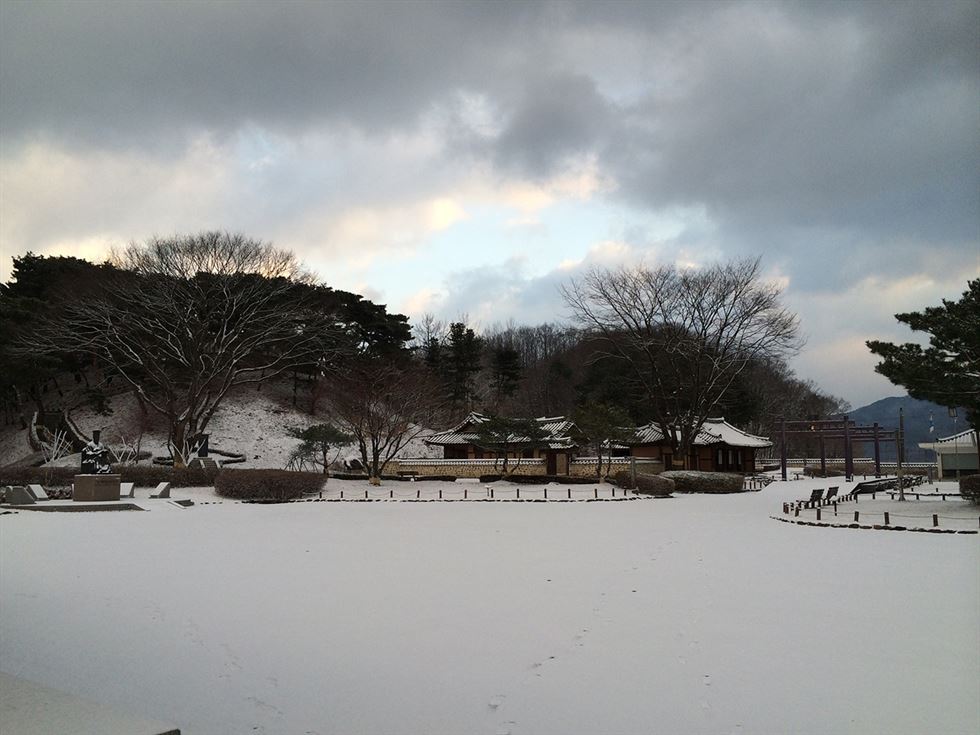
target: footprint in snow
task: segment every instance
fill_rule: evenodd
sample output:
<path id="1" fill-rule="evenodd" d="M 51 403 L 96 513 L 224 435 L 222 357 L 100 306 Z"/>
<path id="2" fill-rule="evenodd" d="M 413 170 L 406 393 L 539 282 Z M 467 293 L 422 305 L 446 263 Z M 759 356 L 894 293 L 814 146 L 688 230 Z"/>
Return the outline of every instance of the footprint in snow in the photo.
<path id="1" fill-rule="evenodd" d="M 707 686 L 711 686 L 711 679 L 710 675 L 704 675 L 703 680 L 704 685 Z"/>
<path id="2" fill-rule="evenodd" d="M 508 721 L 500 724 L 496 731 L 496 735 L 512 735 L 514 726 L 517 724 L 515 721 Z"/>
<path id="3" fill-rule="evenodd" d="M 488 705 L 491 709 L 495 710 L 500 707 L 503 703 L 506 697 L 502 694 L 497 694 L 490 698 Z"/>

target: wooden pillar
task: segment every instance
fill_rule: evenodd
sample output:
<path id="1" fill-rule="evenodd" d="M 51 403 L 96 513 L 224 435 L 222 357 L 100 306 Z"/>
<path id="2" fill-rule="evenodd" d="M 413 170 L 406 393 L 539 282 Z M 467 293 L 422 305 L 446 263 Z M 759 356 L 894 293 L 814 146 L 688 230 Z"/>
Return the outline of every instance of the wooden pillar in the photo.
<path id="1" fill-rule="evenodd" d="M 905 501 L 903 469 L 904 457 L 904 410 L 901 406 L 899 409 L 899 426 L 896 438 L 896 451 L 897 473 L 899 496 L 899 501 Z"/>
<path id="2" fill-rule="evenodd" d="M 851 446 L 848 416 L 844 415 L 844 451 L 845 473 L 845 478 L 848 482 L 852 479 L 853 473 Z"/>
<path id="3" fill-rule="evenodd" d="M 786 482 L 787 478 L 787 459 L 786 436 L 785 417 L 781 418 L 781 435 L 780 448 L 781 470 L 781 479 Z"/>
<path id="4" fill-rule="evenodd" d="M 880 462 L 880 451 L 879 430 L 879 426 L 876 421 L 873 426 L 874 432 L 874 450 L 875 472 L 875 477 L 879 479 L 881 475 Z"/>
<path id="5" fill-rule="evenodd" d="M 819 438 L 820 460 L 821 475 L 826 478 L 826 456 L 824 436 L 824 428 L 822 424 L 819 425 Z"/>

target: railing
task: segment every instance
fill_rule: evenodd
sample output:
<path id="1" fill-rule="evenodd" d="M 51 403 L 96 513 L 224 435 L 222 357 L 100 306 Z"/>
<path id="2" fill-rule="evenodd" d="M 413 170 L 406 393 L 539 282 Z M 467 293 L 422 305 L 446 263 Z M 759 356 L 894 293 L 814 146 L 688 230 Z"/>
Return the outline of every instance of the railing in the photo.
<path id="1" fill-rule="evenodd" d="M 609 463 L 613 466 L 623 466 L 628 467 L 632 464 L 634 459 L 637 465 L 652 464 L 663 465 L 660 459 L 646 458 L 614 457 L 610 460 L 609 458 L 603 458 L 602 462 L 605 465 Z M 599 461 L 598 457 L 578 457 L 570 463 L 574 465 L 596 465 Z"/>
<path id="2" fill-rule="evenodd" d="M 351 501 L 449 501 L 560 502 L 616 501 L 652 500 L 653 496 L 645 495 L 606 484 L 591 486 L 582 485 L 554 486 L 502 486 L 471 484 L 438 483 L 438 487 L 417 483 L 410 485 L 379 487 L 351 486 L 341 483 L 327 484 L 317 498 L 296 499 L 288 502 Z"/>
<path id="3" fill-rule="evenodd" d="M 467 458 L 453 459 L 433 459 L 419 458 L 398 460 L 398 465 L 402 467 L 417 466 L 487 466 L 502 465 L 504 461 L 502 457 L 498 459 L 488 458 L 478 458 L 471 459 Z M 512 457 L 508 459 L 508 467 L 534 465 L 541 465 L 545 463 L 545 458 L 516 458 Z"/>
<path id="4" fill-rule="evenodd" d="M 787 458 L 787 465 L 792 466 L 798 466 L 819 465 L 821 461 L 819 457 L 815 458 Z M 928 468 L 937 466 L 936 462 L 902 462 L 903 468 Z M 854 458 L 851 462 L 855 465 L 867 464 L 874 465 L 874 458 Z M 845 461 L 843 458 L 827 458 L 824 460 L 827 465 L 844 465 Z M 897 462 L 894 460 L 880 461 L 880 467 L 897 467 Z M 774 460 L 767 460 L 767 462 L 774 462 L 778 463 L 778 459 Z"/>
<path id="5" fill-rule="evenodd" d="M 921 531 L 967 534 L 977 534 L 980 517 L 972 514 L 973 509 L 969 508 L 957 515 L 952 515 L 936 512 L 927 515 L 904 512 L 915 509 L 915 502 L 901 506 L 890 504 L 898 493 L 892 489 L 879 489 L 861 494 L 855 490 L 847 494 L 830 499 L 810 500 L 800 500 L 782 503 L 782 516 L 770 517 L 792 523 L 880 530 Z M 947 497 L 963 497 L 954 493 L 929 492 L 925 493 L 905 491 L 905 501 L 925 499 L 946 501 Z M 861 510 L 844 510 L 839 516 L 838 505 L 845 506 L 853 502 L 856 508 L 863 503 Z M 889 501 L 868 503 L 868 494 L 873 502 L 879 493 L 889 497 Z M 893 518 L 900 519 L 897 525 L 892 523 Z M 905 521 L 914 521 L 908 525 L 901 525 Z M 934 506 L 929 506 L 928 510 L 936 510 Z"/>

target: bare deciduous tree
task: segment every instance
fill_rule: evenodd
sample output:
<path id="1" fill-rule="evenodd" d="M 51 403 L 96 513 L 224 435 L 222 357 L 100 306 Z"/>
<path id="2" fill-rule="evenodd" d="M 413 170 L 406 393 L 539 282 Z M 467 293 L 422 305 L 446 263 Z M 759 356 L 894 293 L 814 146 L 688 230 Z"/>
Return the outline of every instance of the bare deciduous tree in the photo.
<path id="1" fill-rule="evenodd" d="M 372 361 L 354 364 L 332 381 L 332 417 L 340 429 L 353 436 L 359 448 L 361 459 L 371 478 L 380 478 L 387 464 L 411 441 L 445 420 L 448 401 L 441 393 L 437 382 L 428 372 L 411 365 L 401 366 L 391 362 Z"/>
<path id="2" fill-rule="evenodd" d="M 798 319 L 781 305 L 779 287 L 761 280 L 759 259 L 738 260 L 697 270 L 681 270 L 673 266 L 645 267 L 622 267 L 614 270 L 595 268 L 562 288 L 562 293 L 580 325 L 603 340 L 603 355 L 620 360 L 631 377 L 634 388 L 649 400 L 655 420 L 688 467 L 692 444 L 706 418 L 714 414 L 737 377 L 753 360 L 782 357 L 799 349 Z"/>
<path id="3" fill-rule="evenodd" d="M 313 363 L 331 350 L 332 325 L 327 316 L 315 309 L 309 298 L 309 276 L 302 271 L 292 253 L 235 233 L 208 232 L 195 235 L 149 240 L 145 245 L 133 244 L 111 258 L 119 269 L 106 293 L 67 306 L 60 322 L 44 326 L 35 336 L 31 349 L 88 354 L 114 373 L 125 378 L 148 408 L 166 418 L 175 465 L 184 463 L 195 436 L 205 429 L 227 393 L 236 386 L 263 381 L 301 364 Z"/>

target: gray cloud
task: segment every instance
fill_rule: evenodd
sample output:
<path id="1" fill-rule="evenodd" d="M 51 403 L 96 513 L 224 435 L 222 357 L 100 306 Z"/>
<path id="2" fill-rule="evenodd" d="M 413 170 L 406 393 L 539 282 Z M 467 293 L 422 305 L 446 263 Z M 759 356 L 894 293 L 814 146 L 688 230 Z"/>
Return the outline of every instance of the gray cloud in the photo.
<path id="1" fill-rule="evenodd" d="M 192 130 L 232 131 L 246 121 L 292 131 L 325 120 L 374 131 L 410 126 L 444 90 L 500 73 L 507 65 L 498 54 L 535 9 L 495 4 L 351 3 L 75 2 L 5 3 L 1 6 L 0 87 L 3 91 L 3 131 L 8 138 L 44 134 L 109 147 L 119 144 L 147 145 L 155 137 Z"/>

